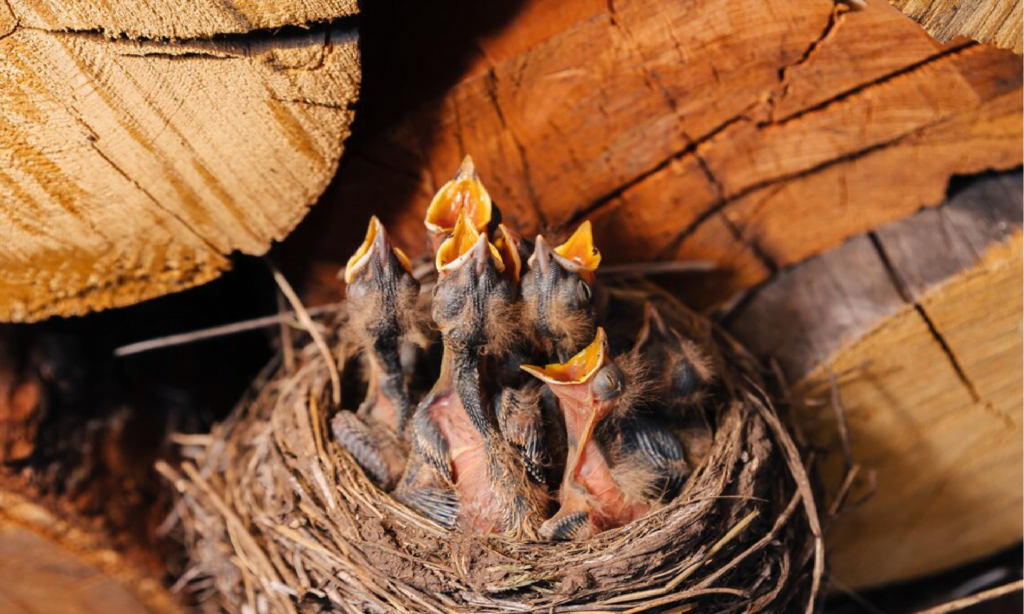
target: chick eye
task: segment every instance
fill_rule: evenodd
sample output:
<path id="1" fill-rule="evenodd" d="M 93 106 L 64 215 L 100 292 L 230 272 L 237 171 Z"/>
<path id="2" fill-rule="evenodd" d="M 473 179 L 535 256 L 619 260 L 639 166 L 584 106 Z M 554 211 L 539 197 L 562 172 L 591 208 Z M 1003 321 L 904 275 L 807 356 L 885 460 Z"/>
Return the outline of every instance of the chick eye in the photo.
<path id="1" fill-rule="evenodd" d="M 591 300 L 592 294 L 590 286 L 583 280 L 579 280 L 578 285 L 578 291 L 583 301 L 588 302 Z"/>
<path id="2" fill-rule="evenodd" d="M 623 381 L 623 377 L 618 368 L 611 364 L 602 368 L 596 375 L 593 384 L 593 389 L 594 393 L 599 399 L 606 400 L 617 397 L 621 392 Z"/>

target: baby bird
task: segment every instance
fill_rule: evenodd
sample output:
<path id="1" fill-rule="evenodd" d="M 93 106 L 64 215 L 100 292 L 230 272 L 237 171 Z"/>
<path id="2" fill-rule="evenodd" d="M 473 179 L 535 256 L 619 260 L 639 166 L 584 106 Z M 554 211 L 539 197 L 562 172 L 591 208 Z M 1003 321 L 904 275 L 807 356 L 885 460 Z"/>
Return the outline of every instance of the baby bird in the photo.
<path id="1" fill-rule="evenodd" d="M 600 326 L 592 343 L 566 362 L 543 367 L 523 365 L 523 369 L 545 382 L 557 397 L 565 421 L 568 444 L 568 458 L 559 497 L 560 508 L 556 514 L 541 526 L 540 533 L 543 538 L 558 540 L 585 540 L 604 530 L 626 524 L 648 513 L 657 505 L 683 460 L 682 447 L 672 435 L 651 422 L 624 418 L 643 391 L 642 367 L 628 355 L 616 362 L 611 359 L 605 332 Z"/>
<path id="2" fill-rule="evenodd" d="M 594 245 L 590 221 L 585 221 L 565 243 L 553 249 L 542 235 L 537 237 L 533 253 L 528 260 L 529 270 L 523 277 L 521 289 L 524 307 L 524 318 L 532 330 L 537 343 L 549 356 L 557 356 L 559 360 L 565 360 L 577 352 L 593 338 L 598 306 L 595 297 L 595 272 L 601 261 L 601 254 Z"/>
<path id="3" fill-rule="evenodd" d="M 501 336 L 507 337 L 509 342 L 502 352 L 493 354 L 485 365 L 485 379 L 497 385 L 497 389 L 512 387 L 519 388 L 527 379 L 519 368 L 520 363 L 528 362 L 532 351 L 532 345 L 529 338 L 521 333 L 510 332 Z M 499 224 L 495 231 L 493 244 L 502 262 L 503 268 L 502 272 L 514 291 L 518 291 L 525 262 L 529 255 L 530 246 L 519 234 L 504 224 Z M 507 321 L 502 323 L 506 329 L 511 330 L 519 324 L 515 321 Z"/>
<path id="4" fill-rule="evenodd" d="M 542 484 L 546 482 L 545 467 L 545 429 L 540 400 L 541 389 L 535 385 L 528 383 L 518 388 L 506 387 L 494 400 L 494 408 L 500 432 L 508 443 L 512 445 L 520 457 L 529 476 L 536 482 Z"/>
<path id="5" fill-rule="evenodd" d="M 532 345 L 528 339 L 521 336 L 489 365 L 488 379 L 498 384 L 500 391 L 493 403 L 499 429 L 506 439 L 522 457 L 529 476 L 538 483 L 545 483 L 545 427 L 541 404 L 541 388 L 518 367 L 530 359 Z M 509 282 L 518 287 L 524 266 L 533 247 L 516 232 L 504 224 L 499 224 L 494 234 L 494 244 L 504 264 L 504 273 Z"/>
<path id="6" fill-rule="evenodd" d="M 643 325 L 634 346 L 634 351 L 639 353 L 651 369 L 651 375 L 660 398 L 665 399 L 670 406 L 684 408 L 698 403 L 706 387 L 713 380 L 713 372 L 709 361 L 694 341 L 685 338 L 677 331 L 668 325 L 653 304 L 647 302 L 645 306 Z"/>
<path id="7" fill-rule="evenodd" d="M 528 260 L 532 246 L 529 242 L 525 241 L 521 235 L 502 222 L 495 231 L 493 243 L 503 262 L 505 275 L 513 285 L 519 285 L 524 267 L 524 263 Z"/>
<path id="8" fill-rule="evenodd" d="M 444 347 L 441 374 L 433 389 L 419 405 L 414 419 L 415 441 L 421 453 L 445 483 L 452 484 L 461 504 L 459 523 L 472 532 L 482 534 L 501 533 L 520 538 L 534 537 L 546 505 L 545 492 L 529 480 L 522 459 L 499 432 L 485 395 L 480 376 L 481 355 L 502 352 L 511 339 L 508 322 L 515 322 L 515 289 L 503 275 L 504 265 L 497 251 L 484 234 L 476 232 L 468 214 L 464 210 L 451 235 L 438 249 L 436 263 L 439 275 L 432 308 L 433 317 L 441 332 Z"/>
<path id="9" fill-rule="evenodd" d="M 340 411 L 332 421 L 332 429 L 339 445 L 351 454 L 375 483 L 386 489 L 393 486 L 404 470 L 406 454 L 400 439 L 412 412 L 410 397 L 400 358 L 402 344 L 422 343 L 422 335 L 415 306 L 420 286 L 412 275 L 409 260 L 400 249 L 392 245 L 384 227 L 376 217 L 372 216 L 365 240 L 349 261 L 345 270 L 347 308 L 351 332 L 363 355 L 368 381 L 367 396 L 356 412 Z"/>
<path id="10" fill-rule="evenodd" d="M 473 228 L 479 233 L 491 222 L 493 206 L 489 193 L 480 180 L 471 157 L 467 155 L 452 179 L 443 185 L 434 197 L 427 210 L 424 222 L 428 232 L 428 240 L 432 253 L 436 253 L 440 246 L 454 229 L 462 211 L 466 212 Z"/>

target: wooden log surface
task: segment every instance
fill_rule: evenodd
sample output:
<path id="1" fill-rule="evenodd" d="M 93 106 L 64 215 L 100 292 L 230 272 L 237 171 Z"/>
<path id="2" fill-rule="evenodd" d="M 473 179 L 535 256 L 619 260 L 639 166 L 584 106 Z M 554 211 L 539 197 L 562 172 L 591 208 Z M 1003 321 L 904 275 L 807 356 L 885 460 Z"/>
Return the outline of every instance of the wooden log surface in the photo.
<path id="1" fill-rule="evenodd" d="M 1021 59 L 1011 53 L 961 40 L 941 46 L 905 16 L 881 1 L 855 12 L 827 0 L 802 2 L 695 0 L 667 3 L 644 0 L 542 2 L 524 0 L 503 13 L 458 3 L 443 18 L 411 3 L 383 15 L 365 14 L 367 29 L 379 21 L 388 27 L 379 40 L 367 41 L 366 62 L 380 67 L 366 84 L 361 133 L 351 144 L 335 185 L 325 194 L 317 233 L 325 285 L 359 242 L 360 224 L 352 223 L 354 205 L 379 214 L 402 246 L 415 253 L 423 250 L 421 218 L 432 194 L 454 171 L 463 154 L 471 154 L 499 207 L 526 233 L 564 233 L 585 217 L 591 219 L 607 263 L 663 259 L 710 259 L 721 267 L 716 275 L 694 278 L 681 288 L 694 306 L 711 306 L 767 279 L 772 272 L 842 243 L 846 238 L 942 201 L 949 176 L 1021 164 Z M 430 55 L 405 50 L 432 49 Z"/>
<path id="2" fill-rule="evenodd" d="M 253 28 L 294 25 L 350 14 L 355 4 L 348 0 L 248 4 L 238 9 L 220 2 L 152 2 L 132 4 L 15 0 L 0 4 L 0 321 L 28 321 L 128 304 L 207 281 L 227 268 L 230 253 L 262 254 L 296 225 L 333 176 L 351 120 L 360 77 L 354 24 L 349 20 L 270 33 Z"/>
<path id="3" fill-rule="evenodd" d="M 0 612 L 7 614 L 90 614 L 100 612 L 108 614 L 158 614 L 184 611 L 180 603 L 167 591 L 158 578 L 149 575 L 117 551 L 104 544 L 101 537 L 71 524 L 65 519 L 19 495 L 0 490 Z"/>
<path id="4" fill-rule="evenodd" d="M 1021 222 L 1023 185 L 1018 172 L 985 178 L 956 193 L 944 205 L 886 225 L 778 275 L 735 313 L 730 327 L 755 353 L 778 358 L 799 395 L 810 400 L 801 417 L 811 441 L 831 451 L 823 464 L 825 481 L 834 496 L 844 471 L 838 428 L 830 404 L 829 369 L 836 374 L 848 423 L 853 460 L 862 466 L 852 497 L 857 500 L 869 489 L 868 473 L 877 474 L 877 488 L 865 504 L 837 520 L 828 535 L 833 575 L 846 586 L 865 587 L 917 577 L 977 559 L 1020 541 L 1024 501 L 1022 465 L 1022 298 Z"/>
<path id="5" fill-rule="evenodd" d="M 1024 26 L 1024 10 L 1020 1 L 1011 0 L 888 0 L 895 6 L 919 23 L 942 43 L 958 36 L 964 36 L 985 43 L 990 43 L 1000 48 L 1009 49 L 1020 55 L 1024 49 Z"/>
<path id="6" fill-rule="evenodd" d="M 150 0 L 146 2 L 112 3 L 84 0 L 6 0 L 9 9 L 23 27 L 52 31 L 90 31 L 104 33 L 112 37 L 125 36 L 132 39 L 173 39 L 204 38 L 227 33 L 245 33 L 257 30 L 314 23 L 357 14 L 357 0 L 261 0 L 257 2 L 224 2 L 216 0 L 191 0 L 184 2 L 169 0 Z"/>

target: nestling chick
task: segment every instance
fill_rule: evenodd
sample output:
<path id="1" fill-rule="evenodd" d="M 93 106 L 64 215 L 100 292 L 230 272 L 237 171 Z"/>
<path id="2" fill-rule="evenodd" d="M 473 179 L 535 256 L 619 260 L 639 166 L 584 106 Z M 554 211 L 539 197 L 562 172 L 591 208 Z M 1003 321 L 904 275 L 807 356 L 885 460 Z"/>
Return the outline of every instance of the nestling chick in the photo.
<path id="1" fill-rule="evenodd" d="M 553 249 L 542 235 L 537 237 L 533 253 L 528 261 L 529 271 L 523 275 L 521 289 L 524 307 L 524 320 L 531 329 L 538 345 L 550 356 L 557 356 L 559 360 L 565 360 L 577 352 L 593 338 L 598 308 L 595 291 L 595 272 L 601 261 L 601 254 L 594 245 L 590 221 L 585 221 L 565 243 Z"/>
<path id="2" fill-rule="evenodd" d="M 533 348 L 531 340 L 518 329 L 519 321 L 500 322 L 507 331 L 502 331 L 502 337 L 509 340 L 507 346 L 500 352 L 490 354 L 484 373 L 486 380 L 500 390 L 507 388 L 520 388 L 529 378 L 519 369 L 519 365 L 530 360 Z M 529 255 L 530 244 L 517 233 L 504 224 L 499 224 L 494 234 L 494 245 L 503 264 L 503 274 L 517 293 L 525 262 Z"/>
<path id="3" fill-rule="evenodd" d="M 439 248 L 436 262 L 439 274 L 434 296 L 433 317 L 441 332 L 444 345 L 441 375 L 434 387 L 417 409 L 414 425 L 417 446 L 439 474 L 452 483 L 461 503 L 460 524 L 472 532 L 485 534 L 500 532 L 519 538 L 533 536 L 545 507 L 545 492 L 529 480 L 522 459 L 500 434 L 486 398 L 480 376 L 481 355 L 502 351 L 510 341 L 509 323 L 515 321 L 515 289 L 502 274 L 504 266 L 498 252 L 485 236 L 474 229 L 467 213 L 463 212 L 451 236 Z"/>
<path id="4" fill-rule="evenodd" d="M 513 285 L 518 285 L 524 270 L 524 265 L 529 258 L 533 246 L 505 223 L 498 225 L 494 235 L 493 243 L 503 262 L 505 275 Z"/>
<path id="5" fill-rule="evenodd" d="M 542 367 L 523 365 L 523 369 L 545 382 L 557 397 L 565 420 L 569 455 L 559 495 L 560 508 L 554 517 L 543 523 L 540 532 L 542 537 L 558 540 L 584 540 L 604 530 L 626 524 L 646 514 L 655 507 L 672 480 L 682 456 L 681 446 L 670 434 L 652 423 L 623 419 L 642 391 L 641 368 L 627 357 L 617 362 L 611 361 L 607 338 L 603 329 L 599 327 L 593 342 L 566 362 Z M 599 428 L 603 437 L 596 437 Z"/>
<path id="6" fill-rule="evenodd" d="M 436 253 L 440 246 L 454 229 L 462 211 L 466 212 L 475 231 L 480 232 L 491 222 L 493 205 L 489 194 L 480 180 L 471 157 L 467 155 L 453 178 L 441 187 L 428 207 L 424 221 L 428 234 L 428 240 L 432 253 Z"/>
<path id="7" fill-rule="evenodd" d="M 523 458 L 528 474 L 538 483 L 545 483 L 545 423 L 540 400 L 542 388 L 518 367 L 531 359 L 532 344 L 526 335 L 520 335 L 509 348 L 489 364 L 488 376 L 490 380 L 498 385 L 500 392 L 494 399 L 494 407 L 499 429 L 506 439 Z M 533 246 L 505 224 L 499 224 L 494 234 L 494 244 L 504 264 L 504 274 L 515 287 L 519 284 L 525 263 Z"/>
<path id="8" fill-rule="evenodd" d="M 463 411 L 451 405 L 458 405 L 458 400 L 451 384 L 449 361 L 445 360 L 440 378 L 432 390 L 420 403 L 414 415 L 411 431 L 414 443 L 402 478 L 393 494 L 396 499 L 445 527 L 453 530 L 458 523 L 462 507 L 455 490 L 453 471 L 453 460 L 448 438 L 442 433 L 438 425 L 438 418 L 464 415 Z M 462 430 L 443 424 L 458 447 L 458 456 L 464 463 L 462 445 L 463 441 L 454 435 Z M 475 429 L 468 425 L 467 431 L 476 438 Z"/>
<path id="9" fill-rule="evenodd" d="M 519 388 L 505 388 L 494 400 L 494 408 L 500 432 L 516 450 L 523 461 L 526 471 L 533 480 L 542 484 L 547 480 L 544 473 L 545 455 L 545 428 L 540 401 L 540 388 L 533 384 L 527 384 Z"/>
<path id="10" fill-rule="evenodd" d="M 355 414 L 345 411 L 339 412 L 332 421 L 332 429 L 340 446 L 347 450 L 377 484 L 384 488 L 392 487 L 403 471 L 406 453 L 399 439 L 412 413 L 410 397 L 400 358 L 402 345 L 406 343 L 419 343 L 422 336 L 415 306 L 420 286 L 412 275 L 409 260 L 402 251 L 392 245 L 382 224 L 376 217 L 372 217 L 365 240 L 346 265 L 345 274 L 349 329 L 363 355 L 368 382 L 366 397 Z"/>
<path id="11" fill-rule="evenodd" d="M 665 399 L 669 405 L 684 408 L 698 403 L 704 391 L 714 377 L 710 362 L 696 343 L 683 337 L 680 333 L 666 323 L 663 317 L 651 303 L 646 303 L 644 313 L 644 322 L 633 349 L 642 356 L 650 367 L 652 376 L 659 398 Z"/>

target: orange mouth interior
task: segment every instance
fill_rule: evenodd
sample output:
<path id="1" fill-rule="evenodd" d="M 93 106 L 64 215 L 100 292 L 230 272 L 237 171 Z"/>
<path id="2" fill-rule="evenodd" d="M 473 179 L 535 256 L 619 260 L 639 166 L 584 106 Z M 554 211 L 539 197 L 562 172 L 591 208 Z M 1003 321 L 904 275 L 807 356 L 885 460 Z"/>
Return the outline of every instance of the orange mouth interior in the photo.
<path id="1" fill-rule="evenodd" d="M 592 343 L 566 362 L 561 364 L 550 364 L 543 367 L 531 365 L 521 365 L 522 369 L 547 383 L 555 385 L 581 384 L 589 381 L 603 364 L 607 351 L 607 338 L 603 328 L 599 327 Z"/>
<path id="2" fill-rule="evenodd" d="M 411 274 L 412 270 L 411 262 L 405 253 L 399 248 L 392 246 L 383 225 L 376 216 L 371 216 L 367 232 L 363 242 L 346 264 L 344 279 L 347 284 L 351 284 L 357 274 L 366 264 L 369 260 L 372 247 L 379 234 L 383 235 L 383 240 L 390 247 L 404 269 Z"/>
<path id="3" fill-rule="evenodd" d="M 467 259 L 469 254 L 480 240 L 483 235 L 475 229 L 468 213 L 464 211 L 459 217 L 450 236 L 445 240 L 437 251 L 436 262 L 437 270 L 442 273 L 448 272 L 457 268 Z M 487 242 L 489 251 L 499 272 L 504 271 L 504 264 L 501 256 L 493 244 Z"/>
<path id="4" fill-rule="evenodd" d="M 455 227 L 462 212 L 467 212 L 474 228 L 479 231 L 486 227 L 492 217 L 492 202 L 488 192 L 481 182 L 468 155 L 453 179 L 448 182 L 438 191 L 427 210 L 424 222 L 428 229 L 434 232 L 451 232 Z"/>
<path id="5" fill-rule="evenodd" d="M 588 220 L 583 222 L 566 242 L 555 248 L 555 253 L 580 269 L 591 272 L 597 269 L 601 261 L 601 254 L 594 244 L 591 224 Z"/>
<path id="6" fill-rule="evenodd" d="M 499 224 L 493 244 L 500 255 L 502 260 L 506 265 L 506 274 L 513 283 L 518 283 L 521 275 L 522 264 L 518 246 L 520 239 L 516 234 L 503 224 Z"/>

